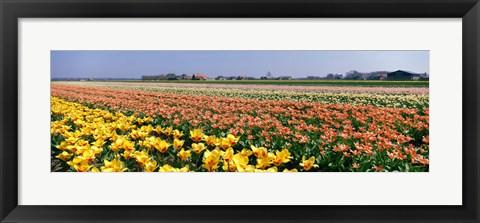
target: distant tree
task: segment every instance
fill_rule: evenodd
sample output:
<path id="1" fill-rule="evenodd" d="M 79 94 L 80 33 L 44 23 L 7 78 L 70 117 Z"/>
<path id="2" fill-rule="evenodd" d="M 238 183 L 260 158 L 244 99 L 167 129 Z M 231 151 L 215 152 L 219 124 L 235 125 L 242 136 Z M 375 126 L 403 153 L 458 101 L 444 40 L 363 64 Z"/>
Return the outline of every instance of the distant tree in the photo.
<path id="1" fill-rule="evenodd" d="M 159 80 L 164 79 L 164 76 L 166 75 L 144 75 L 140 78 L 143 80 Z"/>
<path id="2" fill-rule="evenodd" d="M 334 74 L 330 73 L 328 75 L 327 73 L 326 79 L 330 80 L 334 79 Z"/>
<path id="3" fill-rule="evenodd" d="M 344 79 L 353 80 L 360 80 L 364 79 L 362 73 L 361 73 L 357 71 L 353 70 L 348 72 L 347 72 Z"/>
<path id="4" fill-rule="evenodd" d="M 306 79 L 309 80 L 314 80 L 323 79 L 321 77 L 317 76 L 307 76 Z"/>
<path id="5" fill-rule="evenodd" d="M 170 73 L 166 75 L 167 80 L 177 80 L 177 76 L 175 74 L 171 73 Z"/>
<path id="6" fill-rule="evenodd" d="M 197 80 L 196 76 L 193 74 L 192 76 L 192 80 Z"/>

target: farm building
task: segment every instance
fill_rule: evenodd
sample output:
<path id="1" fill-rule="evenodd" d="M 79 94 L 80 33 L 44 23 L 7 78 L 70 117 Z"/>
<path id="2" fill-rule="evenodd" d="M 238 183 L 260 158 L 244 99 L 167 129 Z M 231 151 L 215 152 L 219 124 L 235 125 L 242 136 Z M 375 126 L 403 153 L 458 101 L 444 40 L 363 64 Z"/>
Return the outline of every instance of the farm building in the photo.
<path id="1" fill-rule="evenodd" d="M 192 75 L 192 80 L 207 80 L 208 78 L 208 77 L 202 74 L 198 73 Z"/>
<path id="2" fill-rule="evenodd" d="M 419 80 L 420 78 L 420 74 L 406 71 L 400 70 L 398 70 L 387 74 L 387 80 Z"/>
<path id="3" fill-rule="evenodd" d="M 191 75 L 183 74 L 178 76 L 177 75 L 177 80 L 191 80 L 192 78 L 192 76 Z"/>
<path id="4" fill-rule="evenodd" d="M 382 73 L 378 75 L 378 79 L 381 80 L 386 80 L 388 76 L 388 73 Z"/>

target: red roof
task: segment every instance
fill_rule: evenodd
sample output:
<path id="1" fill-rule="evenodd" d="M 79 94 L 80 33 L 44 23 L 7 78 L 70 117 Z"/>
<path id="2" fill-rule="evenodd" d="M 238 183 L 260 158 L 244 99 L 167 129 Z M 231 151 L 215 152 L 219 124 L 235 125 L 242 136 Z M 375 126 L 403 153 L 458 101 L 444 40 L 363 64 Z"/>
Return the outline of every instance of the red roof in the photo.
<path id="1" fill-rule="evenodd" d="M 195 73 L 197 74 L 194 74 L 196 78 L 207 79 L 208 79 L 208 77 L 200 73 Z"/>

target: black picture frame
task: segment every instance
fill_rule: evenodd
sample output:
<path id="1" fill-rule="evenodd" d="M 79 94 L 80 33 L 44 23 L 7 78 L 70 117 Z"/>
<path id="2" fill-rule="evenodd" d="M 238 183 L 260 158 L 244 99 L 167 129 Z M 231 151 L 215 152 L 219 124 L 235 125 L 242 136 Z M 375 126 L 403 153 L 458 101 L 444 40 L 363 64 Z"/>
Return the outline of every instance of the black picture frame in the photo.
<path id="1" fill-rule="evenodd" d="M 480 7 L 478 0 L 287 0 L 243 0 L 120 0 L 116 1 L 102 0 L 98 1 L 90 0 L 0 0 L 0 31 L 1 41 L 0 64 L 1 69 L 0 82 L 1 86 L 0 135 L 0 222 L 185 222 L 189 221 L 202 222 L 442 222 L 479 222 L 479 162 L 479 97 Z M 462 84 L 463 162 L 462 191 L 463 205 L 459 206 L 295 206 L 32 206 L 18 205 L 18 141 L 18 44 L 18 18 L 73 18 L 75 17 L 97 18 L 148 17 L 211 17 L 215 18 L 238 17 L 253 17 L 264 18 L 291 17 L 380 18 L 462 18 L 463 69 Z"/>

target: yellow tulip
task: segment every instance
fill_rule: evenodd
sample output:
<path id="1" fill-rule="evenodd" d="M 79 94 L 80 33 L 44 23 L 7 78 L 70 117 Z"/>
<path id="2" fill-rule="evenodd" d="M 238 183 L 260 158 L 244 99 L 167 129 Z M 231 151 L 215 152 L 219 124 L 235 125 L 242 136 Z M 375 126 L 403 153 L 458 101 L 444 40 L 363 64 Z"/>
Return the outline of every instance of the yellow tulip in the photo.
<path id="1" fill-rule="evenodd" d="M 171 145 L 171 144 L 168 143 L 164 140 L 160 140 L 156 145 L 155 147 L 159 152 L 164 153 L 166 152 Z"/>
<path id="2" fill-rule="evenodd" d="M 88 142 L 88 141 L 81 139 L 79 139 L 76 143 L 76 145 L 83 147 L 87 146 L 88 148 L 90 145 Z"/>
<path id="3" fill-rule="evenodd" d="M 175 168 L 167 164 L 161 167 L 160 168 L 158 172 L 188 172 L 189 170 L 188 166 L 186 166 L 182 168 Z"/>
<path id="4" fill-rule="evenodd" d="M 89 165 L 88 161 L 82 157 L 76 157 L 71 161 L 67 162 L 67 164 L 73 167 L 76 171 L 81 172 L 87 172 L 91 167 L 91 165 Z"/>
<path id="5" fill-rule="evenodd" d="M 229 148 L 230 148 L 230 143 L 226 138 L 222 138 L 221 137 L 220 142 L 219 146 L 223 149 L 225 150 Z"/>
<path id="6" fill-rule="evenodd" d="M 305 160 L 305 156 L 302 156 L 302 163 L 300 163 L 300 167 L 301 166 L 306 170 L 308 171 L 309 170 L 313 167 L 318 167 L 318 165 L 313 163 L 316 161 L 314 156 L 311 157 L 307 160 Z"/>
<path id="7" fill-rule="evenodd" d="M 81 156 L 83 157 L 89 162 L 93 161 L 95 158 L 95 152 L 93 150 L 89 149 L 90 150 L 84 150 Z"/>
<path id="8" fill-rule="evenodd" d="M 67 141 L 63 141 L 58 145 L 55 147 L 59 149 L 62 150 L 66 150 L 68 145 Z"/>
<path id="9" fill-rule="evenodd" d="M 163 128 L 160 126 L 155 126 L 157 127 L 153 130 L 159 134 L 162 134 L 163 132 Z"/>
<path id="10" fill-rule="evenodd" d="M 283 151 L 275 151 L 276 153 L 275 157 L 274 155 L 273 164 L 276 166 L 278 166 L 282 164 L 282 163 L 286 163 L 290 162 L 291 157 L 289 151 L 286 149 L 281 150 Z"/>
<path id="11" fill-rule="evenodd" d="M 131 150 L 135 147 L 134 146 L 135 143 L 130 141 L 124 137 L 122 136 L 123 137 L 119 137 L 110 145 L 109 149 L 116 153 L 120 151 L 122 149 Z"/>
<path id="12" fill-rule="evenodd" d="M 160 166 L 159 172 L 172 172 L 172 169 L 174 169 L 173 167 L 167 164 L 163 165 L 161 168 Z"/>
<path id="13" fill-rule="evenodd" d="M 94 153 L 96 155 L 100 154 L 103 150 L 103 148 L 102 147 L 92 146 L 91 145 L 91 149 Z"/>
<path id="14" fill-rule="evenodd" d="M 183 136 L 183 132 L 182 132 L 178 130 L 174 130 L 173 133 L 174 138 L 177 139 L 178 139 Z"/>
<path id="15" fill-rule="evenodd" d="M 193 143 L 192 146 L 192 150 L 197 154 L 198 154 L 207 148 L 205 146 L 203 143 Z"/>
<path id="16" fill-rule="evenodd" d="M 203 163 L 205 163 L 201 166 L 211 172 L 216 170 L 219 167 L 217 166 L 220 160 L 220 151 L 216 149 L 215 149 L 211 151 L 207 150 L 205 151 L 204 156 L 202 160 Z"/>
<path id="17" fill-rule="evenodd" d="M 278 172 L 278 170 L 276 166 L 272 167 L 268 169 L 267 168 L 267 172 Z"/>
<path id="18" fill-rule="evenodd" d="M 244 172 L 247 167 L 247 166 L 249 162 L 248 156 L 245 156 L 239 153 L 234 155 L 233 155 L 232 159 L 235 165 L 237 170 L 240 172 Z"/>
<path id="19" fill-rule="evenodd" d="M 253 165 L 247 165 L 245 169 L 244 168 L 244 172 L 254 172 L 255 168 Z"/>
<path id="20" fill-rule="evenodd" d="M 139 138 L 139 131 L 135 129 L 131 131 L 129 135 L 130 137 L 131 138 L 135 140 L 135 139 Z"/>
<path id="21" fill-rule="evenodd" d="M 149 156 L 147 151 L 145 150 L 140 151 L 142 152 L 136 151 L 133 155 L 134 157 L 138 163 L 143 164 L 149 160 Z"/>
<path id="22" fill-rule="evenodd" d="M 278 171 L 277 167 L 273 166 L 275 167 L 268 168 L 267 170 L 261 169 L 255 169 L 254 172 L 278 172 Z"/>
<path id="23" fill-rule="evenodd" d="M 72 154 L 69 153 L 65 151 L 63 151 L 63 152 L 56 156 L 55 157 L 64 161 L 65 161 L 69 160 L 72 155 Z"/>
<path id="24" fill-rule="evenodd" d="M 163 165 L 165 166 L 160 167 L 159 171 L 157 172 L 188 172 L 189 170 L 188 166 L 186 166 L 182 168 L 175 168 L 167 164 Z"/>
<path id="25" fill-rule="evenodd" d="M 143 119 L 144 123 L 148 123 L 152 121 L 153 119 L 150 117 L 144 117 Z M 152 126 L 150 125 L 149 125 L 150 127 Z"/>
<path id="26" fill-rule="evenodd" d="M 190 131 L 190 138 L 195 142 L 199 142 L 203 139 L 204 135 L 201 129 L 195 129 L 192 131 Z"/>
<path id="27" fill-rule="evenodd" d="M 191 151 L 190 150 L 186 151 L 182 148 L 180 151 L 180 152 L 177 153 L 177 157 L 178 155 L 182 161 L 183 161 L 187 160 L 190 156 L 191 155 Z"/>
<path id="28" fill-rule="evenodd" d="M 160 139 L 153 136 L 149 137 L 148 137 L 143 140 L 145 141 L 139 141 L 139 145 L 148 149 L 151 150 L 154 148 L 155 148 L 156 144 L 158 144 Z"/>
<path id="29" fill-rule="evenodd" d="M 137 121 L 140 125 L 144 123 L 144 120 L 141 118 L 137 118 Z"/>
<path id="30" fill-rule="evenodd" d="M 135 136 L 139 135 L 138 136 L 139 138 L 144 139 L 150 135 L 150 132 L 144 129 L 140 129 L 140 131 L 137 131 Z"/>
<path id="31" fill-rule="evenodd" d="M 164 133 L 167 137 L 168 136 L 172 133 L 173 129 L 172 127 L 168 127 L 163 129 L 163 135 Z"/>
<path id="32" fill-rule="evenodd" d="M 216 136 L 212 135 L 213 136 L 205 136 L 205 140 L 207 145 L 214 147 L 219 145 L 220 144 L 219 141 L 220 141 Z"/>
<path id="33" fill-rule="evenodd" d="M 258 157 L 256 161 L 257 161 L 256 168 L 263 169 L 264 169 L 268 167 L 269 167 L 272 162 L 272 157 L 267 155 L 268 156 L 262 157 Z"/>
<path id="34" fill-rule="evenodd" d="M 240 138 L 240 136 L 236 137 L 234 135 L 230 134 L 228 134 L 226 138 L 226 141 L 229 143 L 230 147 L 234 147 L 239 140 Z"/>
<path id="35" fill-rule="evenodd" d="M 189 167 L 187 166 L 184 167 L 179 169 L 179 172 L 188 172 L 189 171 Z"/>
<path id="36" fill-rule="evenodd" d="M 133 151 L 129 150 L 125 150 L 122 154 L 123 157 L 127 160 L 128 160 L 133 157 L 134 157 L 134 155 Z"/>
<path id="37" fill-rule="evenodd" d="M 123 162 L 122 162 L 116 158 L 116 159 L 111 160 L 113 161 L 104 160 L 104 166 L 101 167 L 101 171 L 104 172 L 123 172 L 127 170 L 127 168 L 124 168 L 124 166 Z"/>
<path id="38" fill-rule="evenodd" d="M 258 148 L 252 145 L 251 144 L 251 148 L 252 150 L 254 155 L 259 158 L 263 158 L 267 156 L 268 152 L 266 148 L 262 147 L 258 147 Z"/>
<path id="39" fill-rule="evenodd" d="M 158 166 L 156 161 L 154 159 L 153 161 L 149 161 L 144 164 L 145 170 L 147 172 L 153 172 Z"/>
<path id="40" fill-rule="evenodd" d="M 244 150 L 243 148 L 241 152 L 240 152 L 243 156 L 247 156 L 248 157 L 254 153 L 250 150 L 244 148 Z"/>
<path id="41" fill-rule="evenodd" d="M 117 128 L 122 131 L 127 131 L 129 127 L 124 123 L 118 123 L 116 127 Z"/>
<path id="42" fill-rule="evenodd" d="M 79 144 L 75 145 L 75 153 L 76 155 L 80 155 L 84 153 L 84 151 L 89 150 L 90 150 L 90 145 L 87 144 L 86 146 L 84 145 L 77 145 Z"/>
<path id="43" fill-rule="evenodd" d="M 223 152 L 222 150 L 221 155 L 222 157 L 225 162 L 230 162 L 232 160 L 234 152 L 234 151 L 231 147 L 229 148 L 225 151 Z"/>
<path id="44" fill-rule="evenodd" d="M 176 138 L 175 138 L 173 142 L 174 148 L 177 149 L 181 149 L 183 147 L 185 140 L 180 140 Z"/>
<path id="45" fill-rule="evenodd" d="M 123 144 L 123 149 L 128 150 L 133 150 L 135 145 L 135 142 L 129 141 L 130 140 L 125 140 Z"/>
<path id="46" fill-rule="evenodd" d="M 223 163 L 222 169 L 225 171 L 228 171 L 233 172 L 237 170 L 235 163 L 233 161 L 227 162 L 226 161 L 224 162 Z"/>
<path id="47" fill-rule="evenodd" d="M 76 137 L 69 137 L 67 138 L 66 139 L 67 143 L 72 144 L 73 144 L 79 139 Z"/>

